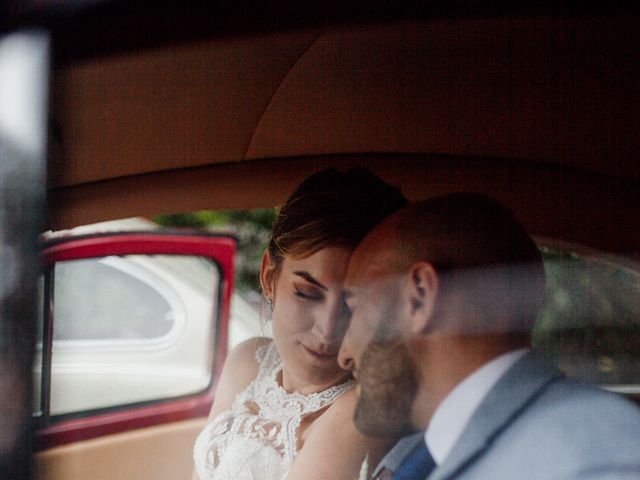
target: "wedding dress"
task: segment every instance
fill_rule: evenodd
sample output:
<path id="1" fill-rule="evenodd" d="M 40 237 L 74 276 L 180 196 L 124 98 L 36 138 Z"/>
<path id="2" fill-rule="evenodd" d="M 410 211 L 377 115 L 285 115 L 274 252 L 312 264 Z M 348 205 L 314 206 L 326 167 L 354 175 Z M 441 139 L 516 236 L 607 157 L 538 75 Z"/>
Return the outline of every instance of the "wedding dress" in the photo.
<path id="1" fill-rule="evenodd" d="M 259 364 L 259 375 L 235 399 L 231 409 L 223 412 L 207 425 L 197 438 L 194 448 L 194 458 L 196 471 L 200 480 L 284 480 L 297 454 L 297 431 L 302 418 L 328 406 L 344 393 L 355 386 L 355 381 L 350 380 L 317 393 L 304 395 L 297 392 L 287 393 L 278 383 L 277 378 L 282 369 L 282 364 L 276 345 L 272 342 L 256 348 L 256 358 Z"/>

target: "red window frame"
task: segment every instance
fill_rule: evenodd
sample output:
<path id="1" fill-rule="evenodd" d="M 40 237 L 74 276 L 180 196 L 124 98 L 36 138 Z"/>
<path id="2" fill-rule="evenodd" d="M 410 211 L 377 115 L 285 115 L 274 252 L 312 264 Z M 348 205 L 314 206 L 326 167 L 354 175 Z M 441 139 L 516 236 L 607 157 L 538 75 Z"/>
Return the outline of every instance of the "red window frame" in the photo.
<path id="1" fill-rule="evenodd" d="M 41 263 L 45 269 L 60 261 L 101 257 L 110 255 L 151 254 L 197 255 L 212 259 L 219 269 L 220 283 L 216 340 L 212 380 L 205 391 L 175 399 L 158 400 L 142 405 L 125 405 L 104 413 L 89 414 L 85 417 L 59 420 L 52 424 L 48 412 L 48 405 L 43 405 L 42 427 L 35 434 L 34 450 L 39 451 L 74 442 L 98 437 L 207 415 L 215 395 L 215 390 L 227 352 L 228 329 L 231 295 L 233 287 L 236 238 L 231 234 L 192 233 L 127 232 L 76 236 L 53 240 L 45 245 L 41 253 Z M 50 366 L 52 338 L 43 339 L 43 390 L 46 382 L 50 382 L 50 371 L 44 368 L 46 354 Z M 44 321 L 52 322 L 54 317 L 50 308 L 44 308 L 48 312 Z"/>

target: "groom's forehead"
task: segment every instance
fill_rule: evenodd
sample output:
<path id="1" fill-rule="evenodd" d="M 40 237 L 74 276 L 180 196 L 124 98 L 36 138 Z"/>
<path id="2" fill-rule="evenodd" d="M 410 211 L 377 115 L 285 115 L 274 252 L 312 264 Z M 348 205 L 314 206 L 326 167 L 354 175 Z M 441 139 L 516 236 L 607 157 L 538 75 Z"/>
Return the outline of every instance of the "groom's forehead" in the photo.
<path id="1" fill-rule="evenodd" d="M 371 239 L 366 239 L 359 245 L 351 256 L 347 272 L 347 279 L 356 282 L 368 277 L 373 276 L 382 269 L 384 265 L 382 257 L 384 253 L 382 250 L 383 244 L 375 238 Z"/>
<path id="2" fill-rule="evenodd" d="M 345 292 L 352 296 L 356 295 L 364 289 L 369 290 L 378 284 L 391 273 L 396 273 L 397 258 L 399 254 L 396 250 L 396 235 L 394 226 L 395 222 L 385 221 L 369 233 L 358 246 L 351 257 L 345 281 Z"/>
<path id="3" fill-rule="evenodd" d="M 393 262 L 388 254 L 382 252 L 378 255 L 372 256 L 364 256 L 352 263 L 349 268 L 344 285 L 345 298 L 356 297 L 364 291 L 379 290 L 384 283 L 389 279 L 398 275 L 391 266 Z"/>

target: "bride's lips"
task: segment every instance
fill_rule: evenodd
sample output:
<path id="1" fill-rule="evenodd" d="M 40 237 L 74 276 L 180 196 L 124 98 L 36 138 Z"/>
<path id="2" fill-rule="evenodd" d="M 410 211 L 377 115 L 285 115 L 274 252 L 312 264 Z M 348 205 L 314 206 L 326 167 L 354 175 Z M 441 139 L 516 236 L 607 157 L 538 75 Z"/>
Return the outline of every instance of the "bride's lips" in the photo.
<path id="1" fill-rule="evenodd" d="M 323 361 L 334 361 L 337 357 L 337 352 L 334 353 L 330 351 L 326 351 L 318 350 L 308 347 L 303 344 L 301 344 L 304 350 L 311 356 L 316 359 Z"/>

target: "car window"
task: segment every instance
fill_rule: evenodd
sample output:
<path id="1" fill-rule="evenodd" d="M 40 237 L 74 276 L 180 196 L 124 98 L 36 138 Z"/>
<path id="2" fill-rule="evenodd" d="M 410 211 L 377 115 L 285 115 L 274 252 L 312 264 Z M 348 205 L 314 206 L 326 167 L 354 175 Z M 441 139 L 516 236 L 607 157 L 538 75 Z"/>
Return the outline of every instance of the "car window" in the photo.
<path id="1" fill-rule="evenodd" d="M 211 380 L 218 296 L 219 274 L 213 261 L 203 257 L 180 255 L 124 255 L 61 261 L 54 264 L 48 273 L 53 293 L 53 343 L 51 357 L 50 413 L 52 417 L 80 412 L 177 397 L 199 392 L 206 388 Z M 41 358 L 36 358 L 36 379 L 41 377 Z"/>
<path id="2" fill-rule="evenodd" d="M 55 267 L 55 283 L 54 298 L 56 323 L 53 333 L 54 341 L 85 340 L 95 340 L 114 341 L 120 339 L 148 339 L 160 337 L 167 334 L 175 327 L 178 320 L 184 317 L 184 308 L 173 288 L 162 278 L 154 275 L 144 268 L 144 257 L 106 257 L 98 259 L 87 259 L 59 262 Z"/>
<path id="3" fill-rule="evenodd" d="M 640 280 L 640 272 L 635 265 L 621 259 L 573 246 L 541 243 L 547 277 L 547 290 L 541 314 L 534 330 L 534 344 L 550 355 L 569 376 L 606 386 L 611 389 L 627 393 L 640 393 Z"/>

